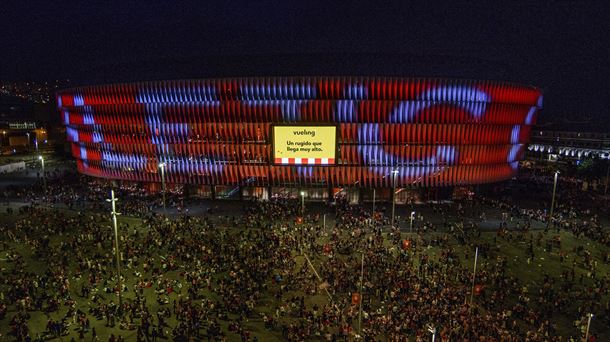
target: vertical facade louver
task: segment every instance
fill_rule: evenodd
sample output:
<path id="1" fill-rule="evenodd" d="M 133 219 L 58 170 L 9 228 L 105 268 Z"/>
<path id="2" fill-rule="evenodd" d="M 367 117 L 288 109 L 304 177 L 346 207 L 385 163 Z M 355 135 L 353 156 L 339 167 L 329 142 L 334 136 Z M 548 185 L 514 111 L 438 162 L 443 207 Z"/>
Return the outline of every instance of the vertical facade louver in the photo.
<path id="1" fill-rule="evenodd" d="M 542 104 L 542 92 L 535 87 L 503 82 L 413 78 L 341 77 L 293 77 L 289 78 L 243 78 L 161 81 L 81 87 L 57 93 L 57 103 L 79 171 L 92 176 L 132 181 L 161 182 L 158 163 L 166 163 L 166 182 L 206 185 L 282 186 L 333 186 L 392 187 L 392 170 L 397 170 L 396 185 L 400 187 L 465 185 L 500 181 L 514 176 Z M 272 159 L 271 124 L 328 123 L 338 125 L 338 148 L 336 166 L 275 166 Z"/>

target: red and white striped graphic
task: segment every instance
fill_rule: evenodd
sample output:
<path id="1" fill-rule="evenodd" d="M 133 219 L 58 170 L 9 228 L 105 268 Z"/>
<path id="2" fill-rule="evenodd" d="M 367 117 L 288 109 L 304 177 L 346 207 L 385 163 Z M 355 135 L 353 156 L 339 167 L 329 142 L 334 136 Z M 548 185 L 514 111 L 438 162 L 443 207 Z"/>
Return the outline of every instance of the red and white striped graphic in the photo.
<path id="1" fill-rule="evenodd" d="M 275 158 L 275 164 L 294 165 L 334 165 L 335 161 L 335 158 Z"/>

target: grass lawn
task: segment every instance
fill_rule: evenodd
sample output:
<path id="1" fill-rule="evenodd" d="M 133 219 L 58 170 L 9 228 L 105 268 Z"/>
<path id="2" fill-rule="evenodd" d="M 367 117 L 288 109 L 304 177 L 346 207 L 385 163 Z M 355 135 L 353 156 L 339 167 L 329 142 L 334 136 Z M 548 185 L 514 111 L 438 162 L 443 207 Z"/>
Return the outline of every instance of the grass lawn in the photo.
<path id="1" fill-rule="evenodd" d="M 494 261 L 498 255 L 506 258 L 508 265 L 508 273 L 523 282 L 532 284 L 530 293 L 534 293 L 542 283 L 545 274 L 558 278 L 561 272 L 571 269 L 573 260 L 569 258 L 561 264 L 557 248 L 550 252 L 544 250 L 544 242 L 541 247 L 534 244 L 535 257 L 528 265 L 526 253 L 527 242 L 516 237 L 511 240 L 498 239 L 494 242 L 496 232 L 482 232 L 479 241 L 490 245 L 491 249 L 487 258 L 480 256 L 479 263 L 481 268 L 488 261 Z M 264 328 L 263 321 L 257 313 L 275 314 L 278 301 L 269 294 L 264 294 L 255 309 L 255 315 L 243 324 L 261 341 L 273 341 L 282 339 L 279 329 L 269 331 Z M 601 254 L 608 248 L 586 238 L 577 238 L 569 232 L 561 231 L 562 250 L 567 251 L 569 256 L 576 256 L 572 251 L 579 247 L 587 249 L 598 263 L 598 278 L 610 275 L 610 265 L 602 263 Z M 575 302 L 553 315 L 553 322 L 561 335 L 565 337 L 579 334 L 572 322 L 577 318 L 576 309 L 579 304 Z M 47 319 L 61 320 L 69 309 L 62 305 L 60 310 L 48 314 L 39 312 L 30 312 L 29 324 L 30 336 L 34 337 L 45 330 Z M 10 241 L 7 246 L 25 258 L 28 272 L 44 272 L 48 267 L 47 261 L 35 258 L 30 247 L 25 244 Z M 105 321 L 95 319 L 92 315 L 88 315 L 92 326 L 96 328 L 100 340 L 107 341 L 110 334 L 121 335 L 127 340 L 135 340 L 136 330 L 129 331 L 119 329 L 118 324 L 113 328 L 105 326 Z M 462 266 L 472 269 L 474 251 L 459 244 L 457 240 L 450 238 L 450 244 L 457 250 Z M 77 290 L 86 277 L 70 280 L 71 297 L 77 300 L 77 308 L 88 313 L 89 309 L 88 298 L 79 297 Z M 598 334 L 598 341 L 610 341 L 610 329 L 602 320 L 593 319 L 591 330 Z M 11 340 L 8 336 L 10 319 L 15 313 L 15 306 L 10 303 L 7 317 L 0 321 L 1 340 Z M 136 280 L 130 270 L 123 271 L 129 291 L 124 294 L 124 300 L 131 300 L 134 296 L 133 288 Z M 146 229 L 139 218 L 120 216 L 119 221 L 121 227 L 128 223 L 131 229 Z M 162 306 L 157 303 L 153 289 L 145 289 L 144 294 L 153 314 Z M 3 276 L 9 273 L 14 267 L 13 263 L 6 259 L 6 251 L 2 250 L 0 256 L 0 268 Z M 576 257 L 576 279 L 585 274 L 584 284 L 591 284 L 592 280 L 586 277 L 587 271 L 583 267 L 583 257 Z M 328 303 L 328 297 L 323 293 L 313 296 L 306 296 L 307 306 L 315 304 L 322 305 Z M 328 259 L 324 254 L 308 256 L 317 270 Z M 1 214 L 0 224 L 12 225 L 16 219 L 25 217 L 25 215 L 9 215 Z M 424 248 L 424 253 L 434 260 L 438 260 L 439 249 L 435 247 Z M 228 322 L 220 321 L 228 340 L 239 340 L 239 336 L 228 331 Z M 225 224 L 223 228 L 230 234 L 242 234 L 241 229 Z M 78 333 L 73 325 L 68 336 L 62 338 L 68 342 L 72 337 L 78 341 Z M 51 245 L 57 246 L 66 236 L 52 236 Z M 306 263 L 304 257 L 296 256 L 296 270 Z M 202 297 L 215 298 L 216 294 L 206 290 L 200 290 Z M 173 300 L 185 295 L 185 291 L 177 291 L 169 296 Z M 176 270 L 167 274 L 170 278 L 183 280 Z M 293 291 L 286 294 L 284 298 L 294 295 L 305 296 L 301 292 Z M 346 299 L 348 294 L 335 294 L 335 300 Z M 176 325 L 175 315 L 167 321 L 171 327 Z M 328 237 L 319 237 L 317 242 L 324 245 Z M 68 234 L 78 232 L 78 227 L 70 227 Z M 111 254 L 110 246 L 104 246 L 104 253 Z M 426 240 L 434 235 L 443 233 L 430 233 L 425 235 Z M 552 230 L 549 237 L 557 234 Z M 127 234 L 126 229 L 122 229 L 122 234 Z M 6 293 L 4 285 L 0 290 Z M 104 294 L 104 296 L 116 296 L 113 294 Z M 342 259 L 347 256 L 336 255 Z M 607 296 L 603 299 L 604 303 L 608 300 Z M 111 219 L 108 214 L 108 226 Z M 5 207 L 0 207 L 3 213 Z M 323 279 L 325 274 L 319 274 Z M 85 339 L 90 340 L 90 334 Z M 233 320 L 237 317 L 230 315 Z M 535 230 L 534 236 L 539 233 Z"/>

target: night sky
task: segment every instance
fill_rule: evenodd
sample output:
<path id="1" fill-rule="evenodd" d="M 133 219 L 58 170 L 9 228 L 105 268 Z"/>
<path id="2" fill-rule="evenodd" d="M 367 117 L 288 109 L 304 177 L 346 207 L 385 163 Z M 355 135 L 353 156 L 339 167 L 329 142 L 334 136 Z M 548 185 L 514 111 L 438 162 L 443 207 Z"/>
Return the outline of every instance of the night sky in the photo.
<path id="1" fill-rule="evenodd" d="M 595 127 L 610 130 L 610 66 L 610 5 L 605 1 L 419 1 L 415 3 L 374 1 L 248 1 L 56 1 L 3 0 L 0 13 L 0 80 L 35 80 L 70 79 L 73 84 L 159 79 L 267 75 L 370 75 L 425 76 L 512 80 L 537 85 L 545 91 L 544 121 L 589 120 Z"/>

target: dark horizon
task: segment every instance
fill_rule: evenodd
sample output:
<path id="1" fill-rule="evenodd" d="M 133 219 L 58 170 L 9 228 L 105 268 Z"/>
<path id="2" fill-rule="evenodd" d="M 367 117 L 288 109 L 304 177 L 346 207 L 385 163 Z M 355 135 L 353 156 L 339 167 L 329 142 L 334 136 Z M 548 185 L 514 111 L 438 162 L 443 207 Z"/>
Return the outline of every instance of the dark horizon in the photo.
<path id="1" fill-rule="evenodd" d="M 179 6 L 169 3 L 123 3 L 110 6 L 96 2 L 63 2 L 59 4 L 32 1 L 6 4 L 7 20 L 0 22 L 5 48 L 0 55 L 0 80 L 43 80 L 70 79 L 72 85 L 187 78 L 256 76 L 343 75 L 437 77 L 511 81 L 539 87 L 546 93 L 542 121 L 559 117 L 588 121 L 610 130 L 607 95 L 610 91 L 608 84 L 610 49 L 604 33 L 610 31 L 608 4 L 604 2 L 551 1 L 498 3 L 474 2 L 463 4 L 432 1 L 424 3 L 391 2 L 383 6 L 369 2 L 344 4 L 324 1 L 246 2 L 211 2 L 185 1 Z"/>
<path id="2" fill-rule="evenodd" d="M 439 54 L 435 55 L 366 53 L 278 53 L 274 54 L 209 55 L 169 58 L 148 58 L 131 62 L 120 62 L 110 61 L 93 65 L 79 66 L 72 66 L 65 73 L 68 77 L 59 79 L 69 79 L 74 86 L 121 82 L 132 82 L 192 78 L 212 78 L 266 76 L 352 76 L 439 77 L 463 79 L 480 79 L 517 82 L 528 84 L 527 77 L 516 77 L 519 65 L 511 62 L 474 57 L 455 56 Z M 35 78 L 22 76 L 10 79 L 10 81 L 52 81 L 58 79 L 53 75 Z M 260 74 L 265 69 L 266 74 Z M 486 77 L 472 77 L 478 75 Z"/>

